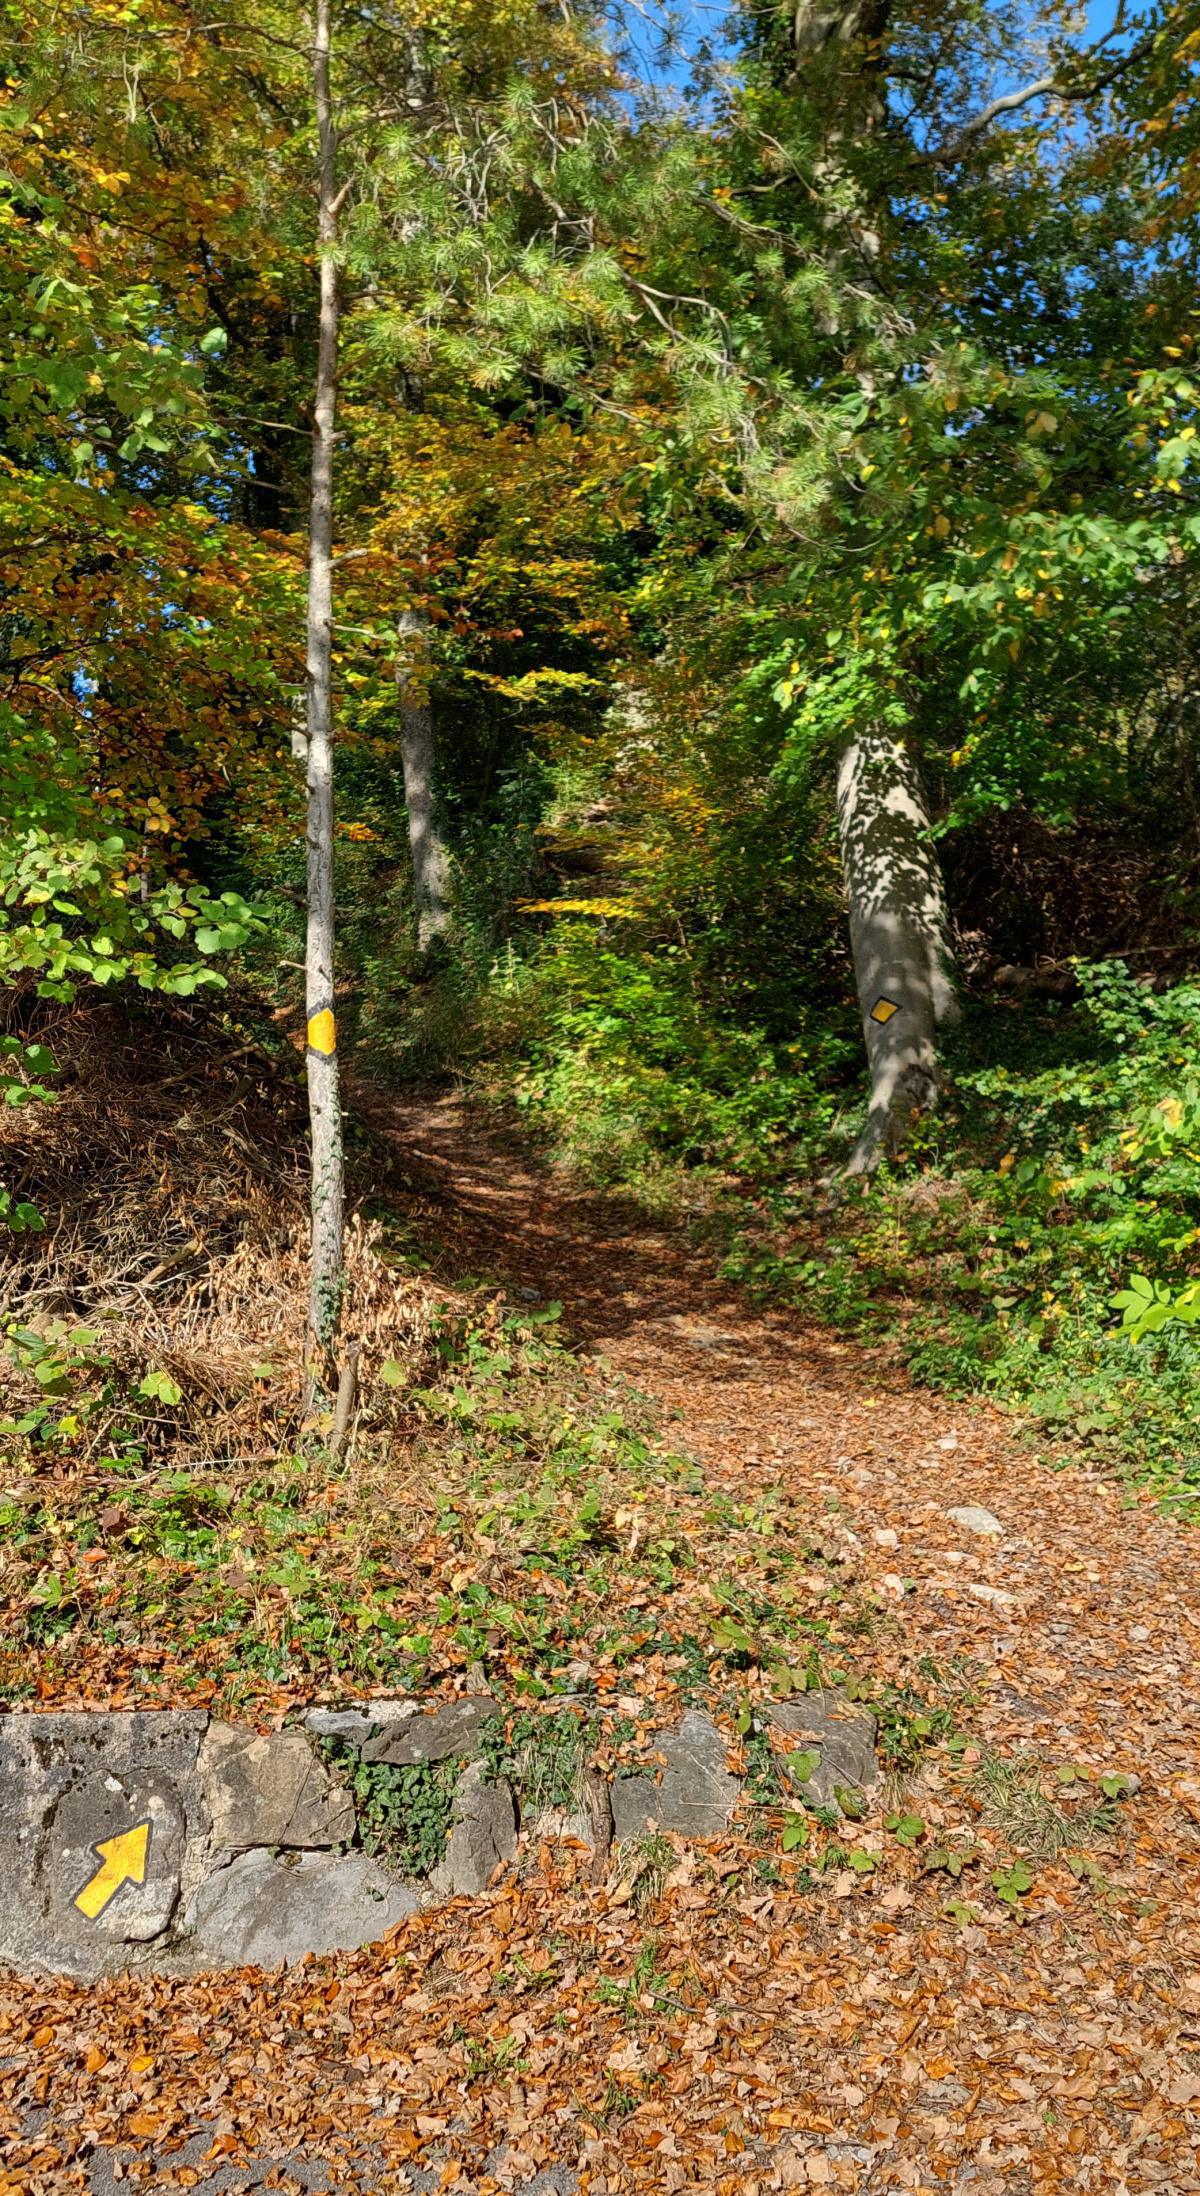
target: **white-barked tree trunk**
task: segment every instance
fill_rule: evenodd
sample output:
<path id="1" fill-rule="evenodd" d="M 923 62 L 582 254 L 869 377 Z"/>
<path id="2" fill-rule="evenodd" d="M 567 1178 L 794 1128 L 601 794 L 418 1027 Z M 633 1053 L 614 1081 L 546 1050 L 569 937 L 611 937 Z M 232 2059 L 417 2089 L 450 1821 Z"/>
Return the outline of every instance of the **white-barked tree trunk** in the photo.
<path id="1" fill-rule="evenodd" d="M 330 90 L 331 0 L 314 0 L 312 79 L 318 134 L 318 238 L 320 250 L 318 352 L 312 440 L 306 640 L 307 819 L 306 1059 L 311 1145 L 311 1252 L 308 1351 L 310 1379 L 315 1378 L 336 1334 L 343 1286 L 344 1163 L 335 1013 L 334 797 L 332 695 L 333 465 L 339 325 L 338 272 L 334 255 L 338 228 L 337 141 Z"/>
<path id="2" fill-rule="evenodd" d="M 904 744 L 889 727 L 874 725 L 861 732 L 844 752 L 838 774 L 837 813 L 854 963 L 870 1076 L 869 1115 L 846 1172 L 860 1174 L 899 1151 L 915 1117 L 935 1107 L 939 1089 L 938 1028 L 957 1016 L 942 883 L 915 765 Z"/>

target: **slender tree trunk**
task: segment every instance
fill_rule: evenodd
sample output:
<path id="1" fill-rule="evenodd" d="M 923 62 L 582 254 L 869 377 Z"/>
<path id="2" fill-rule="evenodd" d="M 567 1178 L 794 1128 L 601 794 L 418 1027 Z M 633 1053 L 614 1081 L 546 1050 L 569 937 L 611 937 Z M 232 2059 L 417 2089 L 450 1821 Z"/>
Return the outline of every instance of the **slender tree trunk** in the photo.
<path id="1" fill-rule="evenodd" d="M 402 613 L 397 624 L 403 641 L 397 667 L 401 754 L 412 865 L 419 948 L 423 952 L 450 927 L 450 859 L 437 822 L 434 798 L 435 739 L 432 708 L 428 691 L 429 621 L 425 612 L 411 608 Z"/>
<path id="2" fill-rule="evenodd" d="M 310 497 L 306 656 L 307 740 L 307 941 L 306 946 L 307 1082 L 311 1139 L 311 1262 L 309 1324 L 310 1367 L 326 1354 L 337 1330 L 343 1278 L 344 1166 L 334 1003 L 333 772 L 331 695 L 334 429 L 339 321 L 338 274 L 333 254 L 337 233 L 337 140 L 330 94 L 331 0 L 314 0 L 313 87 L 319 141 L 318 234 L 320 253 L 320 302 Z"/>
<path id="3" fill-rule="evenodd" d="M 914 1119 L 936 1105 L 939 1085 L 937 1029 L 958 1013 L 951 977 L 944 894 L 913 760 L 891 730 L 876 725 L 863 732 L 844 753 L 837 780 L 838 825 L 849 904 L 852 949 L 871 1081 L 869 1116 L 846 1172 L 860 1174 L 897 1152 Z"/>

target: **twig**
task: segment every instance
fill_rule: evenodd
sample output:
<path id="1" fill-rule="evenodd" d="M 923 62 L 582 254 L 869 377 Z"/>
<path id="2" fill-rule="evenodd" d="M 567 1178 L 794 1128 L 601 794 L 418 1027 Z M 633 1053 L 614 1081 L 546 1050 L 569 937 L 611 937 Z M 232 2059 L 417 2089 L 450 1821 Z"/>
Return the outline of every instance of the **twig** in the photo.
<path id="1" fill-rule="evenodd" d="M 587 1772 L 585 1795 L 592 1828 L 593 1857 L 590 1867 L 590 1876 L 593 1884 L 602 1883 L 607 1873 L 613 1836 L 613 1821 L 607 1780 L 597 1768 Z"/>
<path id="2" fill-rule="evenodd" d="M 1136 66 L 1153 47 L 1155 33 L 1149 33 L 1090 80 L 1082 73 L 1073 80 L 1064 80 L 1056 71 L 995 98 L 980 112 L 966 122 L 952 141 L 921 155 L 922 160 L 937 165 L 951 164 L 961 157 L 969 145 L 1000 116 L 1019 111 L 1042 97 L 1053 96 L 1068 102 L 1095 97 Z M 1074 57 L 1082 69 L 1088 62 L 1096 60 L 1124 25 L 1122 8 L 1114 25 L 1094 45 Z"/>
<path id="3" fill-rule="evenodd" d="M 340 1370 L 329 1447 L 329 1455 L 332 1465 L 340 1464 L 346 1447 L 358 1389 L 360 1351 L 358 1345 L 351 1345 Z"/>

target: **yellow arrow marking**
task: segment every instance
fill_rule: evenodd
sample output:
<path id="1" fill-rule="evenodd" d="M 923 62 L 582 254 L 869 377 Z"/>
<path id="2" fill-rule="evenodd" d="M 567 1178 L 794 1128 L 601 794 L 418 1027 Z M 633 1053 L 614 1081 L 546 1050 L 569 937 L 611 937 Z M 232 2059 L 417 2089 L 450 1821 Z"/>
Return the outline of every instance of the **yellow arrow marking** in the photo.
<path id="1" fill-rule="evenodd" d="M 74 1904 L 88 1919 L 97 1920 L 127 1880 L 139 1884 L 145 1881 L 151 1824 L 148 1819 L 124 1832 L 97 1843 L 93 1849 L 102 1864 L 75 1898 Z"/>
<path id="2" fill-rule="evenodd" d="M 307 1042 L 310 1048 L 324 1056 L 332 1056 L 336 1046 L 335 1021 L 332 1011 L 324 1009 L 310 1019 L 307 1025 Z"/>
<path id="3" fill-rule="evenodd" d="M 877 1023 L 886 1024 L 899 1009 L 899 1003 L 882 995 L 875 1003 L 870 1012 L 870 1018 Z"/>

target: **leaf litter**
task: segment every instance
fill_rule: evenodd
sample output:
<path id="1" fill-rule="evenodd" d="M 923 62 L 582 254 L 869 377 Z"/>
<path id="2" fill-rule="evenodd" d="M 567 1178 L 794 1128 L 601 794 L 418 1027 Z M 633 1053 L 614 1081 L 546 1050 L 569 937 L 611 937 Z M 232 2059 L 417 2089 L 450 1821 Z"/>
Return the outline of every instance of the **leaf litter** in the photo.
<path id="1" fill-rule="evenodd" d="M 671 1848 L 642 1871 L 618 1851 L 600 1883 L 584 1846 L 525 1833 L 517 1865 L 483 1896 L 411 1917 L 379 1945 L 270 1976 L 127 1977 L 92 1986 L 10 1977 L 0 1993 L 2 2196 L 87 2188 L 95 2148 L 120 2148 L 125 2186 L 172 2190 L 265 2154 L 320 2158 L 337 2186 L 403 2190 L 410 2166 L 436 2164 L 445 2189 L 516 2189 L 549 2164 L 573 2164 L 587 2196 L 660 2189 L 751 2196 L 786 2188 L 999 2192 L 1200 2190 L 1200 1779 L 1194 1675 L 1200 1605 L 1190 1531 L 1089 1471 L 1035 1468 L 997 1414 L 951 1409 L 908 1388 L 887 1358 L 744 1305 L 687 1244 L 629 1214 L 568 1194 L 452 1102 L 364 1101 L 390 1166 L 388 1196 L 431 1259 L 430 1296 L 470 1313 L 476 1356 L 512 1358 L 508 1374 L 474 1370 L 494 1418 L 528 1374 L 555 1426 L 608 1424 L 582 1475 L 565 1469 L 547 1426 L 486 1427 L 406 1397 L 382 1469 L 366 1461 L 315 1508 L 342 1525 L 324 1556 L 362 1591 L 361 1556 L 413 1509 L 385 1585 L 400 1643 L 362 1688 L 394 1682 L 406 1656 L 429 1685 L 451 1691 L 482 1663 L 507 1700 L 557 1714 L 567 1685 L 587 1696 L 592 1756 L 610 1766 L 647 1752 L 672 1703 L 702 1697 L 721 1723 L 747 1795 L 727 1838 Z M 860 1820 L 806 1822 L 794 1846 L 756 1704 L 811 1674 L 848 1683 L 873 1705 L 888 1777 Z M 110 1640 L 81 1617 L 50 1644 L 16 1643 L 17 1673 L 39 1657 L 43 1704 L 231 1698 L 228 1641 L 206 1676 L 148 1600 L 139 1640 Z M 342 1667 L 314 1649 L 243 1676 L 241 1707 L 267 1725 L 337 1684 Z M 519 1309 L 554 1297 L 579 1354 L 572 1364 Z M 983 1542 L 956 1529 L 946 1512 L 973 1502 L 992 1510 L 1006 1530 Z M 211 2164 L 170 2164 L 199 2127 L 211 2132 Z M 516 1297 L 463 1287 L 478 1272 L 500 1276 Z M 563 1553 L 582 1498 L 591 1504 L 584 1541 Z M 533 1477 L 545 1498 L 532 1528 L 523 1495 Z M 479 1399 L 457 1360 L 448 1390 Z"/>

